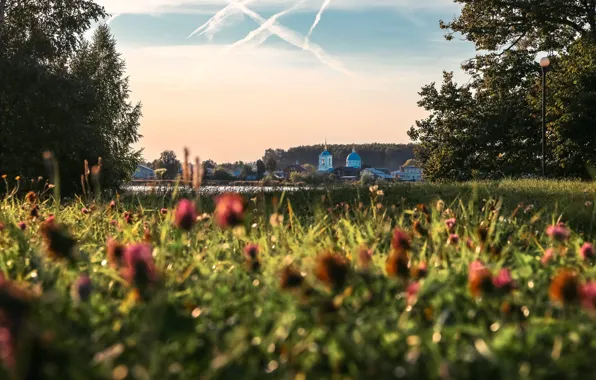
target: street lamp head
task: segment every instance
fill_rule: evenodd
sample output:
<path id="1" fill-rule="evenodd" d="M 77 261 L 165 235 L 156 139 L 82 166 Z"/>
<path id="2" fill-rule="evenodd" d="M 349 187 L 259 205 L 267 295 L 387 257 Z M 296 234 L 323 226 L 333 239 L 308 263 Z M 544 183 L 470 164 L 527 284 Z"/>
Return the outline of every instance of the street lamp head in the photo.
<path id="1" fill-rule="evenodd" d="M 547 57 L 543 57 L 540 61 L 540 66 L 543 68 L 547 68 L 550 64 L 550 59 Z"/>

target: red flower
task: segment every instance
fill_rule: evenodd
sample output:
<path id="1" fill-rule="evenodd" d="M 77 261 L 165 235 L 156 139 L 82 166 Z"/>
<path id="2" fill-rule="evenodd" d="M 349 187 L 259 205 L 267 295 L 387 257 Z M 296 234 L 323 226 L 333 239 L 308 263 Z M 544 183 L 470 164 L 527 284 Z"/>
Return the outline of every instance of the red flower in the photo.
<path id="1" fill-rule="evenodd" d="M 456 220 L 455 218 L 452 218 L 445 220 L 445 224 L 449 232 L 452 233 L 454 232 L 454 229 L 456 224 Z"/>
<path id="2" fill-rule="evenodd" d="M 162 215 L 166 215 L 168 211 L 168 209 L 166 208 L 161 208 L 160 212 Z"/>
<path id="3" fill-rule="evenodd" d="M 408 265 L 409 263 L 409 257 L 406 251 L 396 251 L 387 258 L 386 264 L 386 270 L 387 274 L 391 277 L 396 277 L 407 278 L 409 271 Z"/>
<path id="4" fill-rule="evenodd" d="M 86 215 L 90 213 L 90 210 L 84 207 L 84 208 L 81 209 L 82 214 Z"/>
<path id="5" fill-rule="evenodd" d="M 115 268 L 120 267 L 123 263 L 125 247 L 119 243 L 115 240 L 110 238 L 107 243 L 107 259 L 111 267 Z"/>
<path id="6" fill-rule="evenodd" d="M 174 222 L 177 227 L 186 231 L 190 231 L 196 222 L 197 218 L 196 208 L 194 202 L 187 199 L 183 199 L 178 203 L 175 214 L 175 218 Z"/>
<path id="7" fill-rule="evenodd" d="M 592 245 L 593 244 L 585 242 L 580 249 L 580 255 L 583 260 L 588 260 L 594 258 L 594 250 Z"/>
<path id="8" fill-rule="evenodd" d="M 218 226 L 222 228 L 234 227 L 241 224 L 244 219 L 244 198 L 237 194 L 230 193 L 218 196 L 216 199 L 215 220 Z"/>
<path id="9" fill-rule="evenodd" d="M 565 226 L 562 222 L 558 224 L 549 226 L 546 231 L 547 235 L 552 238 L 552 239 L 560 242 L 564 242 L 565 241 L 569 238 L 570 232 Z"/>
<path id="10" fill-rule="evenodd" d="M 362 268 L 367 269 L 372 261 L 372 250 L 369 249 L 365 247 L 361 247 L 358 253 L 359 263 Z"/>
<path id="11" fill-rule="evenodd" d="M 54 259 L 66 259 L 72 261 L 74 260 L 74 250 L 76 242 L 69 234 L 65 227 L 57 225 L 53 220 L 44 222 L 40 229 L 48 254 Z"/>
<path id="12" fill-rule="evenodd" d="M 412 267 L 410 271 L 410 274 L 413 279 L 418 280 L 422 279 L 422 278 L 426 277 L 428 272 L 427 265 L 424 261 L 417 266 Z"/>
<path id="13" fill-rule="evenodd" d="M 109 208 L 113 210 L 116 208 L 116 202 L 113 200 L 112 200 L 109 205 Z"/>
<path id="14" fill-rule="evenodd" d="M 92 290 L 92 284 L 90 279 L 88 275 L 82 274 L 73 285 L 71 289 L 71 297 L 77 302 L 86 302 L 90 298 Z"/>
<path id="15" fill-rule="evenodd" d="M 342 288 L 346 282 L 349 270 L 349 265 L 347 259 L 342 255 L 335 253 L 328 252 L 321 255 L 317 258 L 317 262 L 315 270 L 316 276 L 319 280 L 336 289 Z"/>
<path id="16" fill-rule="evenodd" d="M 250 270 L 255 271 L 259 269 L 260 268 L 259 251 L 259 246 L 255 244 L 250 244 L 245 247 L 244 252 L 246 263 Z"/>
<path id="17" fill-rule="evenodd" d="M 503 267 L 499 272 L 496 277 L 493 278 L 493 284 L 495 288 L 500 289 L 506 292 L 514 288 L 514 283 L 509 270 Z"/>
<path id="18" fill-rule="evenodd" d="M 19 222 L 17 225 L 19 228 L 20 229 L 23 231 L 27 228 L 27 224 L 24 222 Z"/>
<path id="19" fill-rule="evenodd" d="M 123 213 L 123 217 L 126 223 L 128 224 L 132 224 L 133 220 L 132 214 L 129 212 L 127 211 Z"/>
<path id="20" fill-rule="evenodd" d="M 152 248 L 150 244 L 142 243 L 126 246 L 124 254 L 124 261 L 125 267 L 122 272 L 123 277 L 133 286 L 137 287 L 138 289 L 143 290 L 151 284 L 155 282 L 156 278 L 156 271 L 152 255 Z"/>
<path id="21" fill-rule="evenodd" d="M 459 236 L 456 234 L 450 234 L 448 238 L 448 239 L 447 243 L 451 245 L 457 245 L 459 242 Z"/>
<path id="22" fill-rule="evenodd" d="M 408 234 L 397 228 L 394 231 L 392 241 L 391 243 L 394 250 L 400 252 L 409 250 L 411 245 L 410 242 L 410 237 Z"/>
<path id="23" fill-rule="evenodd" d="M 588 310 L 592 310 L 596 309 L 596 282 L 588 282 L 581 287 L 580 292 L 582 308 L 583 307 Z"/>
<path id="24" fill-rule="evenodd" d="M 479 297 L 486 293 L 490 293 L 493 289 L 493 284 L 492 275 L 489 269 L 485 267 L 481 261 L 477 260 L 470 264 L 469 269 L 469 274 L 468 278 L 469 286 L 471 294 L 475 297 Z"/>
<path id="25" fill-rule="evenodd" d="M 554 249 L 550 248 L 544 252 L 544 253 L 541 259 L 541 263 L 544 265 L 546 265 L 553 259 L 554 255 Z"/>
<path id="26" fill-rule="evenodd" d="M 563 304 L 569 304 L 573 303 L 579 299 L 581 290 L 579 282 L 575 273 L 567 270 L 560 270 L 552 281 L 549 290 L 549 297 L 554 301 Z"/>
<path id="27" fill-rule="evenodd" d="M 410 306 L 411 305 L 416 302 L 417 295 L 420 288 L 420 283 L 418 282 L 414 282 L 409 285 L 408 286 L 406 290 L 406 296 L 407 302 Z"/>

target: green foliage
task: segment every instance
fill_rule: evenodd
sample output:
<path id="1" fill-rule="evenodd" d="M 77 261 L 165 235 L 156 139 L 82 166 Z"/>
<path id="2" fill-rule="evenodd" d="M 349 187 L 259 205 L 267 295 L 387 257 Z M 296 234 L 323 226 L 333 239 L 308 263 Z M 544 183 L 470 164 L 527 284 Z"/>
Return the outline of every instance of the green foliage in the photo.
<path id="1" fill-rule="evenodd" d="M 355 149 L 361 157 L 365 165 L 372 167 L 386 168 L 395 169 L 404 164 L 408 159 L 413 158 L 413 144 L 357 144 L 355 145 L 328 145 L 328 149 L 333 155 L 334 164 L 343 165 L 348 155 Z M 308 164 L 318 168 L 318 160 L 319 156 L 324 149 L 324 145 L 305 146 L 293 147 L 287 150 L 277 149 L 268 149 L 263 158 L 265 162 L 271 157 L 277 161 L 280 168 L 284 168 L 297 162 L 301 164 Z"/>
<path id="2" fill-rule="evenodd" d="M 266 166 L 262 160 L 258 160 L 256 163 L 257 177 L 258 180 L 262 179 L 264 174 L 267 169 L 266 170 Z"/>
<path id="3" fill-rule="evenodd" d="M 80 200 L 57 207 L 42 194 L 38 219 L 29 218 L 29 205 L 10 196 L 1 200 L 0 221 L 6 226 L 0 233 L 0 269 L 6 279 L 35 290 L 28 312 L 20 321 L 22 343 L 35 336 L 46 337 L 34 353 L 23 343 L 17 357 L 18 363 L 38 372 L 36 379 L 106 379 L 124 373 L 148 379 L 315 378 L 367 378 L 372 372 L 380 379 L 397 377 L 418 378 L 491 379 L 583 379 L 591 377 L 596 326 L 590 312 L 576 302 L 562 307 L 548 299 L 551 280 L 562 267 L 576 271 L 581 283 L 596 278 L 596 268 L 579 257 L 579 248 L 591 235 L 576 232 L 579 210 L 570 205 L 595 197 L 596 185 L 577 182 L 531 181 L 504 181 L 499 183 L 441 184 L 404 184 L 376 189 L 344 188 L 327 192 L 323 199 L 320 192 L 289 193 L 274 206 L 270 199 L 257 195 L 246 215 L 243 232 L 222 230 L 214 225 L 214 217 L 202 218 L 189 233 L 174 228 L 174 203 L 170 197 L 156 199 L 137 197 L 130 204 L 124 196 L 112 210 L 107 204 L 90 204 Z M 144 300 L 134 301 L 124 271 L 107 264 L 106 242 L 109 236 L 125 244 L 147 240 L 160 277 Z M 386 262 L 391 251 L 392 230 L 397 227 L 409 233 L 418 219 L 430 233 L 427 237 L 413 236 L 409 258 L 411 269 L 426 261 L 428 269 L 415 298 L 408 297 L 407 287 L 414 282 L 414 272 L 403 279 L 387 277 Z M 67 228 L 79 246 L 77 260 L 71 264 L 50 258 L 40 236 L 40 224 L 51 213 Z M 468 283 L 470 263 L 480 258 L 493 275 L 508 267 L 518 290 L 489 293 L 475 299 Z M 325 284 L 317 254 L 333 250 L 347 262 L 347 278 L 343 288 Z M 292 262 L 304 276 L 305 288 L 286 291 L 280 287 L 282 269 Z M 568 241 L 557 243 L 545 234 L 546 227 L 558 221 L 560 214 L 573 229 Z M 90 300 L 83 302 L 72 296 L 71 288 L 81 273 L 89 273 L 93 285 Z M 250 242 L 258 245 L 260 268 L 255 271 L 243 251 Z M 307 195 L 315 216 L 303 223 L 298 198 Z M 456 218 L 454 230 L 460 242 L 449 245 L 446 218 Z M 546 248 L 557 248 L 558 253 L 547 266 L 540 262 Z M 369 267 L 361 265 L 361 247 L 372 250 Z M 490 231 L 483 249 L 477 231 L 481 224 Z M 270 225 L 273 210 L 284 215 L 282 225 Z M 214 206 L 203 198 L 197 211 L 210 213 Z M 423 200 L 430 211 L 428 219 L 414 207 Z M 122 215 L 126 210 L 134 217 L 129 225 Z M 22 232 L 15 224 L 27 220 L 27 228 Z M 0 379 L 8 377 L 0 363 Z M 520 199 L 529 200 L 523 207 L 516 206 Z M 0 310 L 7 308 L 6 299 L 0 302 Z M 160 214 L 161 207 L 169 209 L 167 215 Z M 93 211 L 81 213 L 82 206 Z"/>
<path id="4" fill-rule="evenodd" d="M 213 179 L 218 180 L 230 180 L 234 178 L 226 169 L 220 167 L 216 169 L 213 175 Z"/>
<path id="5" fill-rule="evenodd" d="M 429 180 L 468 180 L 472 178 L 487 179 L 536 175 L 540 173 L 541 87 L 540 67 L 535 60 L 540 51 L 551 51 L 552 64 L 548 74 L 547 111 L 547 174 L 558 177 L 577 178 L 590 178 L 590 171 L 596 157 L 593 108 L 596 86 L 593 78 L 596 43 L 595 5 L 593 1 L 533 0 L 514 0 L 504 3 L 499 0 L 456 0 L 463 5 L 460 15 L 449 23 L 441 22 L 441 27 L 447 30 L 448 40 L 458 33 L 474 43 L 477 50 L 488 51 L 466 62 L 462 67 L 471 78 L 469 82 L 460 86 L 453 82 L 452 74 L 445 73 L 442 86 L 438 90 L 434 83 L 423 87 L 419 104 L 431 113 L 428 118 L 418 121 L 409 133 L 414 142 L 421 143 L 416 148 L 416 155 L 422 162 L 425 178 Z"/>
<path id="6" fill-rule="evenodd" d="M 164 178 L 172 180 L 177 177 L 182 164 L 177 158 L 176 154 L 172 150 L 167 150 L 160 153 L 160 158 L 154 161 L 153 166 L 156 169 L 165 169 L 166 171 Z"/>
<path id="7" fill-rule="evenodd" d="M 266 162 L 266 166 L 267 170 L 270 174 L 271 175 L 276 171 L 277 167 L 277 161 L 272 157 L 270 157 Z"/>
<path id="8" fill-rule="evenodd" d="M 116 51 L 114 40 L 105 26 L 99 27 L 90 44 L 84 41 L 83 34 L 92 23 L 106 16 L 103 8 L 89 0 L 76 0 L 50 1 L 4 2 L 3 20 L 0 24 L 0 74 L 2 81 L 0 91 L 0 166 L 3 172 L 29 179 L 45 174 L 42 155 L 45 150 L 51 150 L 60 163 L 61 188 L 63 193 L 69 193 L 80 187 L 80 177 L 83 173 L 83 162 L 86 158 L 94 166 L 100 156 L 103 160 L 102 187 L 115 188 L 131 176 L 140 156 L 129 147 L 138 139 L 138 120 L 141 115 L 139 105 L 134 106 L 129 103 L 129 87 L 124 72 L 124 63 Z"/>
<path id="9" fill-rule="evenodd" d="M 163 168 L 158 168 L 160 169 L 156 169 L 155 172 L 156 176 L 160 179 L 164 179 L 164 177 L 167 171 L 167 169 Z"/>
<path id="10" fill-rule="evenodd" d="M 373 183 L 374 181 L 374 175 L 371 173 L 367 171 L 361 174 L 360 180 L 360 184 L 364 186 L 367 186 Z"/>

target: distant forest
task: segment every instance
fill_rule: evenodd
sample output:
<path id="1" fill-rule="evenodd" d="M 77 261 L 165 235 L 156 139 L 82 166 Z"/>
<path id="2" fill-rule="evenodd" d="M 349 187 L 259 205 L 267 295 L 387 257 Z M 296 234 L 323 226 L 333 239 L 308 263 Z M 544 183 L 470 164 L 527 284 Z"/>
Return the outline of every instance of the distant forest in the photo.
<path id="1" fill-rule="evenodd" d="M 375 143 L 373 144 L 345 145 L 328 145 L 328 150 L 332 153 L 334 166 L 341 166 L 345 165 L 347 156 L 351 153 L 354 147 L 361 158 L 364 166 L 371 167 L 393 169 L 397 169 L 409 159 L 414 157 L 413 149 L 415 144 L 387 144 Z M 263 157 L 263 161 L 266 162 L 272 157 L 278 164 L 278 168 L 282 168 L 297 163 L 318 166 L 318 159 L 320 154 L 324 149 L 324 144 L 319 145 L 301 146 L 291 148 L 287 150 L 279 149 L 268 149 Z"/>

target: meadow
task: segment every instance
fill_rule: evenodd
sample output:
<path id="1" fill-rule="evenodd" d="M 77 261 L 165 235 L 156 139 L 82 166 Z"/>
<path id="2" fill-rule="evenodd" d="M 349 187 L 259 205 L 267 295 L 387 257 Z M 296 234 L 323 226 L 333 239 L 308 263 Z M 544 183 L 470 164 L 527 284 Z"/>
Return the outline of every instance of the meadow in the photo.
<path id="1" fill-rule="evenodd" d="M 415 379 L 583 379 L 591 377 L 596 349 L 596 272 L 592 264 L 596 257 L 592 244 L 596 185 L 588 182 L 527 181 L 454 184 L 402 184 L 279 193 L 233 195 L 130 194 L 96 197 L 88 193 L 74 199 L 57 201 L 50 190 L 24 195 L 9 191 L 0 201 L 0 337 L 1 379 L 360 379 L 365 377 Z"/>

